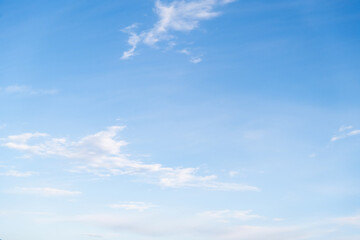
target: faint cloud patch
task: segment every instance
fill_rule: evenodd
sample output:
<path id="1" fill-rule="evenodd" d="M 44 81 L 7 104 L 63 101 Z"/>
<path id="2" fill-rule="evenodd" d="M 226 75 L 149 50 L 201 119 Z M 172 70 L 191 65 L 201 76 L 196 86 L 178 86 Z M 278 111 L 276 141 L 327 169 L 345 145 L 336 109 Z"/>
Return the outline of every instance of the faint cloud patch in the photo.
<path id="1" fill-rule="evenodd" d="M 237 171 L 230 171 L 229 174 L 230 177 L 234 177 L 240 173 Z"/>
<path id="2" fill-rule="evenodd" d="M 26 194 L 43 196 L 50 197 L 70 196 L 74 196 L 79 195 L 82 193 L 78 191 L 72 191 L 54 188 L 49 187 L 39 188 L 19 188 L 21 187 L 17 188 L 9 192 L 16 194 Z"/>
<path id="3" fill-rule="evenodd" d="M 202 58 L 198 57 L 192 57 L 189 61 L 192 63 L 196 64 L 202 62 Z"/>
<path id="4" fill-rule="evenodd" d="M 12 86 L 0 87 L 0 93 L 7 94 L 16 94 L 21 95 L 19 94 L 26 95 L 53 95 L 58 93 L 58 91 L 54 89 L 34 89 L 31 87 L 23 85 L 10 85 Z"/>
<path id="5" fill-rule="evenodd" d="M 350 216 L 337 218 L 333 219 L 333 221 L 340 224 L 351 225 L 355 226 L 360 227 L 360 215 L 356 215 L 354 216 Z"/>
<path id="6" fill-rule="evenodd" d="M 81 235 L 92 238 L 104 238 L 104 236 L 99 234 L 87 233 L 85 233 Z"/>
<path id="7" fill-rule="evenodd" d="M 155 205 L 147 203 L 141 202 L 124 202 L 122 203 L 116 204 L 112 204 L 111 203 L 110 208 L 117 209 L 133 210 L 138 211 L 144 211 L 155 207 Z"/>
<path id="8" fill-rule="evenodd" d="M 35 172 L 21 172 L 14 170 L 9 170 L 9 171 L 2 173 L 0 173 L 0 176 L 18 177 L 28 177 L 32 176 L 36 174 Z"/>
<path id="9" fill-rule="evenodd" d="M 246 221 L 254 219 L 265 219 L 265 217 L 258 215 L 252 214 L 252 210 L 238 211 L 224 210 L 221 210 L 217 211 L 207 211 L 200 214 L 202 216 L 206 216 L 204 217 L 218 219 L 222 221 L 227 221 L 230 219 L 235 219 L 243 221 Z"/>

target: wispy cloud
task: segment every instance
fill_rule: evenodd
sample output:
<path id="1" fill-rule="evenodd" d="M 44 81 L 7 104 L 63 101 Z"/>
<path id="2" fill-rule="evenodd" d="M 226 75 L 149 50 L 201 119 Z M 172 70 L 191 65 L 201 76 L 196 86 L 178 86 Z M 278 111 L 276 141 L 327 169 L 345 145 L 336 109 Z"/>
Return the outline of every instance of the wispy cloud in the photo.
<path id="1" fill-rule="evenodd" d="M 54 188 L 46 187 L 42 188 L 15 188 L 14 190 L 10 191 L 11 193 L 20 194 L 24 194 L 37 195 L 49 197 L 64 196 L 74 196 L 79 195 L 82 193 L 78 191 L 72 191 Z"/>
<path id="2" fill-rule="evenodd" d="M 201 215 L 209 218 L 213 218 L 221 220 L 233 219 L 237 219 L 242 221 L 246 221 L 254 219 L 265 219 L 263 218 L 265 217 L 253 214 L 252 215 L 252 210 L 239 211 L 223 210 L 220 210 L 216 211 L 207 211 L 200 214 Z"/>
<path id="3" fill-rule="evenodd" d="M 194 56 L 194 55 L 190 50 L 186 49 L 181 49 L 183 50 L 177 51 L 180 53 L 186 55 L 190 57 L 189 59 L 189 63 L 190 62 L 194 64 L 196 64 L 202 62 L 202 58 L 199 56 Z"/>
<path id="4" fill-rule="evenodd" d="M 356 215 L 352 216 L 342 217 L 334 219 L 334 222 L 346 225 L 351 225 L 355 226 L 360 227 L 360 215 Z"/>
<path id="5" fill-rule="evenodd" d="M 93 214 L 64 217 L 59 217 L 54 221 L 89 224 L 113 230 L 120 233 L 127 232 L 141 237 L 145 236 L 150 238 L 155 237 L 158 239 L 168 239 L 174 236 L 185 239 L 195 236 L 200 239 L 217 239 L 233 240 L 237 239 L 248 240 L 261 240 L 265 239 L 276 240 L 284 240 L 317 239 L 329 237 L 336 229 L 337 225 L 332 225 L 325 222 L 317 223 L 309 223 L 305 225 L 285 225 L 279 226 L 279 223 L 272 225 L 227 224 L 223 222 L 219 222 L 218 219 L 204 215 L 184 215 L 175 217 L 161 214 L 135 213 L 136 214 Z"/>
<path id="6" fill-rule="evenodd" d="M 53 89 L 34 89 L 31 87 L 23 85 L 9 85 L 11 86 L 0 87 L 0 93 L 7 94 L 14 94 L 33 95 L 51 95 L 56 94 L 59 92 L 57 90 Z"/>
<path id="7" fill-rule="evenodd" d="M 9 171 L 2 173 L 0 173 L 0 176 L 4 176 L 17 177 L 28 177 L 32 176 L 36 174 L 35 172 L 21 172 L 14 170 L 9 170 Z"/>
<path id="8" fill-rule="evenodd" d="M 338 133 L 331 138 L 331 142 L 332 142 L 349 137 L 357 135 L 360 135 L 360 130 L 358 129 L 354 130 L 353 127 L 354 126 L 343 126 L 339 128 Z"/>
<path id="9" fill-rule="evenodd" d="M 115 204 L 111 204 L 110 207 L 114 209 L 120 209 L 131 210 L 142 211 L 155 207 L 155 205 L 147 203 L 141 202 L 122 202 L 124 203 Z"/>
<path id="10" fill-rule="evenodd" d="M 209 0 L 179 1 L 173 1 L 166 4 L 159 0 L 157 0 L 155 4 L 155 12 L 158 17 L 158 21 L 154 24 L 152 28 L 143 31 L 139 33 L 135 32 L 136 25 L 131 25 L 123 30 L 130 35 L 128 41 L 130 48 L 123 53 L 122 59 L 127 59 L 135 55 L 135 51 L 140 43 L 150 46 L 153 46 L 161 42 L 165 42 L 168 45 L 175 46 L 175 32 L 190 32 L 199 27 L 200 22 L 204 20 L 208 20 L 216 17 L 220 15 L 220 12 L 214 10 L 215 8 L 233 2 L 233 0 Z M 202 62 L 200 57 L 192 56 L 189 62 L 196 63 Z M 190 55 L 190 51 L 186 50 L 185 54 Z"/>
<path id="11" fill-rule="evenodd" d="M 254 191 L 260 190 L 256 187 L 243 184 L 218 182 L 216 175 L 212 175 L 202 176 L 197 174 L 198 168 L 184 168 L 180 167 L 176 168 L 168 167 L 155 163 L 149 164 L 130 159 L 130 155 L 123 152 L 122 148 L 127 145 L 127 141 L 118 140 L 118 134 L 125 126 L 112 126 L 106 130 L 84 137 L 77 141 L 69 141 L 65 138 L 53 138 L 45 133 L 27 133 L 10 136 L 2 140 L 5 147 L 12 149 L 19 150 L 31 155 L 37 155 L 45 157 L 50 156 L 55 156 L 62 157 L 74 160 L 80 160 L 81 164 L 75 170 L 80 172 L 87 171 L 101 176 L 122 175 L 140 175 L 146 178 L 148 182 L 158 184 L 162 186 L 175 188 L 182 187 L 200 187 L 217 190 Z"/>

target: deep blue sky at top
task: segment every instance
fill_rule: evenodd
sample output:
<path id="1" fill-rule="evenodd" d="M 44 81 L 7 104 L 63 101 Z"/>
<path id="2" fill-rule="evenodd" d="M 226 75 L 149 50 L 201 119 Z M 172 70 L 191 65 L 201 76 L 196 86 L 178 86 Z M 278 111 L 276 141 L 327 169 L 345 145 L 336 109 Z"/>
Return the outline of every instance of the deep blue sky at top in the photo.
<path id="1" fill-rule="evenodd" d="M 352 1 L 239 1 L 221 9 L 226 12 L 223 16 L 201 23 L 201 29 L 191 33 L 191 40 L 187 40 L 202 52 L 206 52 L 206 61 L 200 66 L 191 66 L 173 52 L 164 53 L 153 49 L 143 49 L 139 59 L 119 63 L 119 55 L 125 49 L 126 35 L 119 31 L 136 21 L 149 28 L 156 21 L 156 17 L 149 9 L 153 9 L 153 1 L 93 1 L 1 1 L 1 39 L 2 65 L 1 77 L 5 83 L 20 83 L 59 88 L 63 86 L 91 91 L 97 96 L 95 89 L 106 88 L 116 85 L 122 89 L 136 85 L 155 85 L 165 82 L 170 85 L 176 82 L 177 74 L 185 74 L 190 71 L 196 71 L 196 78 L 189 76 L 177 84 L 190 85 L 202 94 L 226 94 L 253 93 L 282 99 L 299 100 L 319 104 L 352 104 L 357 95 L 359 85 L 357 79 L 359 30 L 358 21 L 359 3 Z M 154 77 L 156 67 L 170 71 L 158 71 Z M 176 76 L 167 76 L 171 73 Z"/>

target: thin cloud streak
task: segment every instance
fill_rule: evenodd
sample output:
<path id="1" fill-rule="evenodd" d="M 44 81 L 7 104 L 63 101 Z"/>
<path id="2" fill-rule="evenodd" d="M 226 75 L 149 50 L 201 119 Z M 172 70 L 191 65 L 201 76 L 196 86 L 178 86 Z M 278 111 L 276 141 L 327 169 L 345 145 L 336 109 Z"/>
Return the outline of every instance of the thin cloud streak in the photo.
<path id="1" fill-rule="evenodd" d="M 219 210 L 217 211 L 207 211 L 200 214 L 202 216 L 209 218 L 217 219 L 221 220 L 236 219 L 243 221 L 247 221 L 255 219 L 265 219 L 265 217 L 253 214 L 251 213 L 254 211 L 250 210 L 239 211 L 223 210 Z"/>
<path id="2" fill-rule="evenodd" d="M 37 173 L 31 172 L 21 172 L 14 170 L 10 170 L 4 173 L 0 173 L 0 176 L 18 177 L 29 177 L 34 175 Z"/>
<path id="3" fill-rule="evenodd" d="M 341 126 L 338 131 L 339 133 L 333 136 L 330 140 L 332 142 L 338 141 L 338 140 L 353 136 L 360 135 L 360 130 L 350 130 L 354 128 L 351 126 Z"/>
<path id="4" fill-rule="evenodd" d="M 53 95 L 58 93 L 58 91 L 54 89 L 34 89 L 31 87 L 23 85 L 9 85 L 11 86 L 1 87 L 0 88 L 0 93 L 6 94 L 17 95 Z"/>
<path id="5" fill-rule="evenodd" d="M 48 187 L 25 188 L 19 187 L 9 192 L 16 194 L 26 194 L 43 196 L 50 197 L 70 196 L 74 196 L 79 195 L 82 193 L 78 191 L 72 191 L 54 188 Z"/>

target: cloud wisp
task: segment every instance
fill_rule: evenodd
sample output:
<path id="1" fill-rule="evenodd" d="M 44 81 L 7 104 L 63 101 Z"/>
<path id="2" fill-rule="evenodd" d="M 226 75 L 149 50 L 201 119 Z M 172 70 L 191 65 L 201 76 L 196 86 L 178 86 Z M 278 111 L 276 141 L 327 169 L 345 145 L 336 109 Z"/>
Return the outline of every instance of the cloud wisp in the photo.
<path id="1" fill-rule="evenodd" d="M 200 214 L 200 215 L 208 218 L 217 219 L 222 221 L 226 221 L 230 219 L 236 219 L 242 221 L 246 221 L 256 219 L 265 219 L 265 217 L 258 215 L 253 214 L 252 211 L 253 210 L 236 211 L 226 210 L 219 210 L 217 211 L 207 211 Z"/>
<path id="2" fill-rule="evenodd" d="M 36 95 L 53 95 L 58 93 L 58 91 L 54 89 L 34 89 L 31 87 L 23 85 L 9 85 L 11 86 L 1 87 L 0 88 L 0 93 L 6 94 L 17 95 L 31 95 L 29 96 Z"/>
<path id="3" fill-rule="evenodd" d="M 156 0 L 154 11 L 158 18 L 158 21 L 154 24 L 152 28 L 136 33 L 135 30 L 137 27 L 136 23 L 124 29 L 123 31 L 129 34 L 128 43 L 131 47 L 124 52 L 121 58 L 123 59 L 127 59 L 135 55 L 137 47 L 140 43 L 149 46 L 158 46 L 159 43 L 164 43 L 170 48 L 176 45 L 175 41 L 177 32 L 190 32 L 199 27 L 200 22 L 214 18 L 220 15 L 220 12 L 214 10 L 218 7 L 232 2 L 235 0 L 195 0 L 191 1 L 177 0 L 166 3 Z M 195 64 L 200 62 L 203 60 L 198 56 L 193 56 L 189 50 L 182 50 L 178 52 L 191 56 L 189 61 Z"/>
<path id="4" fill-rule="evenodd" d="M 350 216 L 337 218 L 333 220 L 334 222 L 345 225 L 350 225 L 358 227 L 360 227 L 360 215 L 353 215 L 355 216 Z"/>
<path id="5" fill-rule="evenodd" d="M 103 131 L 84 137 L 77 141 L 69 141 L 65 138 L 52 138 L 49 134 L 43 133 L 26 133 L 12 136 L 2 139 L 4 147 L 24 152 L 29 156 L 35 155 L 45 157 L 53 156 L 65 158 L 78 162 L 78 166 L 73 172 L 89 172 L 101 176 L 124 175 L 135 175 L 143 177 L 147 182 L 157 184 L 166 187 L 176 188 L 183 187 L 199 187 L 217 190 L 248 191 L 258 191 L 260 190 L 256 187 L 243 184 L 219 182 L 216 175 L 212 175 L 202 176 L 197 174 L 198 168 L 186 168 L 180 167 L 174 168 L 170 167 L 166 167 L 161 164 L 153 163 L 146 163 L 139 161 L 130 159 L 130 155 L 123 153 L 122 149 L 128 142 L 118 139 L 118 134 L 125 126 L 112 126 Z"/>
<path id="6" fill-rule="evenodd" d="M 340 127 L 337 134 L 332 137 L 330 141 L 333 142 L 338 141 L 338 140 L 353 136 L 360 135 L 360 130 L 358 129 L 353 129 L 353 126 L 344 126 Z"/>
<path id="7" fill-rule="evenodd" d="M 0 176 L 18 177 L 28 177 L 32 176 L 36 174 L 35 172 L 21 172 L 14 170 L 9 170 L 9 171 L 2 173 L 0 173 Z"/>
<path id="8" fill-rule="evenodd" d="M 70 196 L 72 196 L 80 195 L 82 193 L 78 191 L 72 191 L 54 188 L 49 187 L 45 187 L 41 188 L 42 187 L 32 188 L 19 188 L 21 187 L 17 188 L 9 192 L 16 194 L 26 194 L 43 196 L 48 197 Z"/>

